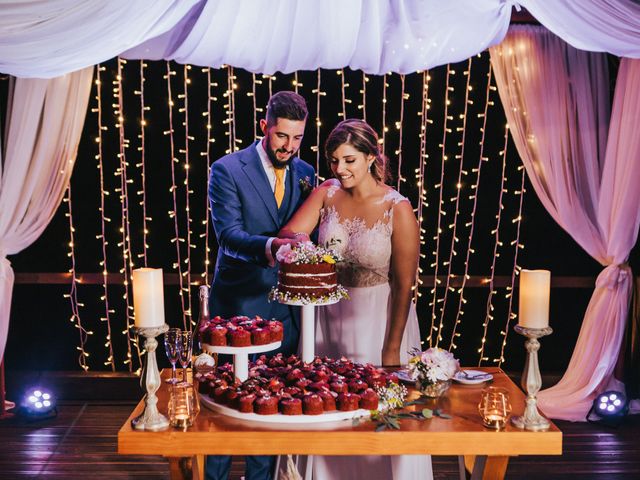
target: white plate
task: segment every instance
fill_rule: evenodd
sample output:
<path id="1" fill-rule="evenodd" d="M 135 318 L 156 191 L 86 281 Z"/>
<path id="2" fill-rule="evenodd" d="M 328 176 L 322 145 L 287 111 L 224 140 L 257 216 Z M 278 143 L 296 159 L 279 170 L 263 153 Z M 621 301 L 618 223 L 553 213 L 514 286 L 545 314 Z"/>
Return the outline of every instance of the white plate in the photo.
<path id="1" fill-rule="evenodd" d="M 370 410 L 360 409 L 353 411 L 337 411 L 328 412 L 318 415 L 284 415 L 280 413 L 269 415 L 261 415 L 254 413 L 243 413 L 229 407 L 215 403 L 210 397 L 200 394 L 200 403 L 212 410 L 234 418 L 262 423 L 302 425 L 309 424 L 320 424 L 339 421 L 350 420 L 359 417 L 370 417 Z"/>
<path id="2" fill-rule="evenodd" d="M 482 371 L 466 369 L 457 372 L 454 377 L 454 380 L 458 382 L 458 383 L 470 385 L 479 384 L 493 379 L 493 376 L 490 374 Z"/>
<path id="3" fill-rule="evenodd" d="M 413 384 L 415 383 L 415 381 L 411 379 L 409 372 L 406 370 L 399 370 L 395 372 L 399 380 L 406 383 Z"/>

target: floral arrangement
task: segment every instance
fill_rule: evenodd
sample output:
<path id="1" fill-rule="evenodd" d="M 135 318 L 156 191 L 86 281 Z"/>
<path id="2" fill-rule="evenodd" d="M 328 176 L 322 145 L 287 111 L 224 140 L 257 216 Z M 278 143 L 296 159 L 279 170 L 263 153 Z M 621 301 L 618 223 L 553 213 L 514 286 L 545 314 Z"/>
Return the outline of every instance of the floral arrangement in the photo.
<path id="1" fill-rule="evenodd" d="M 424 388 L 439 382 L 445 382 L 451 380 L 455 374 L 459 369 L 459 362 L 449 351 L 438 348 L 430 348 L 425 351 L 414 349 L 409 352 L 412 356 L 408 364 L 408 372 L 411 379 L 415 381 L 417 386 Z"/>
<path id="2" fill-rule="evenodd" d="M 408 392 L 405 386 L 399 384 L 391 381 L 387 386 L 381 387 L 376 387 L 375 390 L 379 397 L 378 411 L 383 412 L 386 412 L 404 407 L 404 402 Z"/>
<path id="3" fill-rule="evenodd" d="M 276 254 L 277 260 L 282 263 L 314 264 L 325 263 L 334 264 L 337 262 L 342 261 L 342 257 L 338 253 L 331 249 L 317 246 L 310 241 L 305 241 L 294 245 L 286 244 L 280 247 Z"/>
<path id="4" fill-rule="evenodd" d="M 451 415 L 445 413 L 438 409 L 421 408 L 427 399 L 423 397 L 407 402 L 406 399 L 408 392 L 405 386 L 399 384 L 394 382 L 389 382 L 385 387 L 376 387 L 375 390 L 378 393 L 379 399 L 378 409 L 370 411 L 370 418 L 376 425 L 375 431 L 379 432 L 388 429 L 400 430 L 401 426 L 401 420 L 424 420 L 429 419 L 435 416 L 445 419 L 451 419 Z M 354 418 L 353 424 L 358 425 L 363 418 Z"/>

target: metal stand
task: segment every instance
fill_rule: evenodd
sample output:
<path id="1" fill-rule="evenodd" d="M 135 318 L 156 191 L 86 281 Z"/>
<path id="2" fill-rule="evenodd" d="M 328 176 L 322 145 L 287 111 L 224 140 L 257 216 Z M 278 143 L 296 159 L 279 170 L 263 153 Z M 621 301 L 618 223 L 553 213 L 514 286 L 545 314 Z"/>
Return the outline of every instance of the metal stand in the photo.
<path id="1" fill-rule="evenodd" d="M 169 328 L 167 324 L 158 327 L 144 328 L 136 328 L 137 335 L 146 337 L 144 345 L 147 353 L 145 359 L 145 365 L 141 377 L 140 383 L 142 388 L 146 390 L 145 403 L 145 408 L 142 414 L 138 417 L 132 420 L 132 427 L 137 430 L 141 430 L 158 431 L 169 427 L 169 420 L 157 410 L 157 397 L 155 394 L 161 384 L 161 380 L 155 353 L 158 343 L 156 339 L 157 336 L 165 333 Z"/>
<path id="2" fill-rule="evenodd" d="M 537 400 L 536 396 L 542 385 L 541 376 L 538 361 L 538 352 L 540 345 L 538 338 L 551 334 L 554 331 L 550 327 L 539 329 L 531 329 L 516 325 L 514 328 L 516 332 L 529 338 L 524 344 L 528 353 L 521 381 L 521 385 L 527 394 L 526 405 L 525 411 L 523 416 L 516 416 L 512 417 L 511 421 L 513 425 L 519 428 L 531 431 L 540 431 L 547 430 L 550 426 L 549 421 L 540 414 L 537 407 Z"/>

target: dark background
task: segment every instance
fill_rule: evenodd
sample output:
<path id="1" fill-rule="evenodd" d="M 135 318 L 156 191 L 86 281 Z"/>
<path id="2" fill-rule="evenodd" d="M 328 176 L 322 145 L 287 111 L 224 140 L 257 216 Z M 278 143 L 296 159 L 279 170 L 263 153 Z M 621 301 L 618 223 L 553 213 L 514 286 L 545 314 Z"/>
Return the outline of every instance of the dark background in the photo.
<path id="1" fill-rule="evenodd" d="M 187 238 L 185 162 L 189 158 L 190 265 L 193 282 L 204 270 L 207 164 L 225 153 L 234 134 L 237 148 L 244 148 L 254 139 L 255 123 L 264 113 L 254 111 L 254 96 L 246 95 L 256 89 L 255 102 L 260 110 L 266 103 L 270 92 L 294 88 L 295 75 L 277 74 L 274 80 L 258 75 L 254 86 L 252 73 L 235 69 L 234 122 L 227 122 L 229 69 L 190 68 L 187 95 L 183 98 L 185 67 L 171 63 L 174 142 L 174 169 L 180 237 Z M 470 198 L 479 162 L 482 120 L 489 69 L 489 56 L 486 52 L 472 59 L 466 128 L 462 132 L 468 62 L 430 69 L 428 120 L 426 127 L 425 197 L 429 205 L 424 207 L 423 275 L 432 276 L 437 225 L 440 175 L 444 170 L 442 227 L 438 274 L 446 274 L 451 241 L 455 197 L 462 142 L 464 146 L 462 185 L 457 226 L 457 253 L 452 260 L 452 273 L 463 274 L 473 202 Z M 74 326 L 68 295 L 71 285 L 15 284 L 10 329 L 5 359 L 7 369 L 79 370 L 80 330 Z M 170 130 L 166 62 L 145 62 L 144 101 L 151 110 L 145 111 L 145 192 L 149 229 L 146 265 L 176 273 L 175 221 L 167 213 L 173 209 Z M 404 106 L 402 100 L 402 80 L 399 75 L 369 76 L 366 85 L 366 119 L 380 134 L 386 124 L 385 146 L 396 186 L 401 155 L 401 191 L 418 207 L 415 169 L 419 167 L 423 72 L 404 76 Z M 71 184 L 76 272 L 100 272 L 102 255 L 100 200 L 100 181 L 97 156 L 98 113 L 94 85 Z M 547 214 L 526 179 L 520 241 L 526 247 L 519 251 L 517 264 L 523 268 L 551 269 L 552 276 L 596 276 L 602 269 Z M 495 239 L 506 123 L 497 90 L 491 90 L 487 117 L 481 173 L 469 275 L 490 275 Z M 115 125 L 113 90 L 118 61 L 112 59 L 101 72 L 104 184 L 110 194 L 106 199 L 107 270 L 116 274 L 123 266 L 120 229 L 122 209 L 118 192 L 119 132 Z M 128 61 L 122 68 L 127 166 L 130 234 L 135 267 L 144 266 L 142 234 L 140 122 L 140 61 Z M 543 340 L 540 360 L 542 371 L 563 371 L 567 366 L 592 291 L 588 288 L 557 288 L 552 290 L 550 321 L 555 333 Z M 49 226 L 34 244 L 10 259 L 16 272 L 65 272 L 70 270 L 68 204 L 64 201 Z M 512 275 L 518 222 L 511 221 L 518 215 L 521 163 L 510 137 L 506 147 L 505 185 L 495 275 Z M 103 285 L 78 285 L 79 317 L 84 328 L 93 332 L 85 341 L 86 363 L 91 370 L 111 370 L 107 357 L 104 293 Z M 504 333 L 508 333 L 503 369 L 521 370 L 524 357 L 523 338 L 513 333 L 506 288 L 498 288 L 493 298 L 493 319 L 488 323 L 483 365 L 497 365 Z M 485 288 L 466 288 L 464 312 L 454 352 L 464 365 L 478 365 L 489 291 Z M 308 100 L 309 118 L 300 156 L 328 175 L 322 155 L 318 163 L 316 151 L 317 71 L 297 74 L 299 92 Z M 320 144 L 342 116 L 342 76 L 335 71 L 321 71 Z M 108 285 L 110 319 L 117 370 L 127 370 L 126 311 L 123 285 Z M 344 70 L 346 117 L 363 117 L 362 71 Z M 185 318 L 177 285 L 165 286 L 166 322 L 181 327 Z M 440 346 L 449 347 L 459 296 L 449 291 Z M 431 325 L 431 285 L 422 285 L 417 309 L 425 338 Z M 449 78 L 447 133 L 444 137 L 447 69 L 456 70 Z M 207 103 L 211 110 L 211 139 L 207 157 Z M 6 110 L 7 79 L 2 82 L 1 113 Z M 211 270 L 215 259 L 215 239 L 209 231 Z M 187 251 L 187 241 L 178 243 L 183 261 Z M 616 61 L 611 58 L 611 79 L 615 79 Z M 191 286 L 191 297 L 197 303 L 197 286 Z M 510 310 L 517 313 L 517 290 Z M 185 120 L 191 140 L 185 143 Z M 448 160 L 442 163 L 442 140 Z M 402 149 L 397 123 L 402 125 Z M 168 365 L 160 351 L 160 365 Z M 436 326 L 441 315 L 438 303 Z M 191 307 L 197 319 L 196 303 Z M 436 292 L 443 298 L 443 287 Z"/>

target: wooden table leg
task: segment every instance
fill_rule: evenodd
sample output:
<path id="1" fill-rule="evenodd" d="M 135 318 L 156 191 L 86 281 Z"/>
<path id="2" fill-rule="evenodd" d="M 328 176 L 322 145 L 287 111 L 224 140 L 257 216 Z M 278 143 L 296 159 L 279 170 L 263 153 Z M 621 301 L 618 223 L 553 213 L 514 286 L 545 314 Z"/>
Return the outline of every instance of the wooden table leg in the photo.
<path id="1" fill-rule="evenodd" d="M 496 479 L 500 480 L 504 479 L 508 465 L 509 457 L 507 456 L 464 456 L 464 462 L 465 470 L 471 474 L 471 480 L 487 480 Z M 461 479 L 462 477 L 462 467 L 461 469 Z"/>
<path id="2" fill-rule="evenodd" d="M 182 457 L 167 457 L 168 461 L 169 461 L 170 477 L 171 480 L 186 480 L 186 478 L 180 464 Z"/>
<path id="3" fill-rule="evenodd" d="M 204 480 L 205 476 L 205 455 L 194 455 L 192 458 L 192 480 Z"/>

